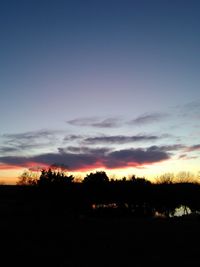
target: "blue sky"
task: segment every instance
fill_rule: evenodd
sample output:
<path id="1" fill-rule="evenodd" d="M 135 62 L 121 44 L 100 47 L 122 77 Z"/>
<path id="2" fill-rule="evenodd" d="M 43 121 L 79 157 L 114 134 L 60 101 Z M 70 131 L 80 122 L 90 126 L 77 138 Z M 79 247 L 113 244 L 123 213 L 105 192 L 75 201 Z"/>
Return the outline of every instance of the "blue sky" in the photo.
<path id="1" fill-rule="evenodd" d="M 199 1 L 142 1 L 114 0 L 101 1 L 23 0 L 9 0 L 0 2 L 0 97 L 1 128 L 0 135 L 0 177 L 9 176 L 10 168 L 25 168 L 30 166 L 27 162 L 49 164 L 56 160 L 66 163 L 70 161 L 71 169 L 77 170 L 84 165 L 84 169 L 92 170 L 97 167 L 102 168 L 130 167 L 132 172 L 136 172 L 138 167 L 147 169 L 145 176 L 155 163 L 160 167 L 154 171 L 170 171 L 170 162 L 177 160 L 172 171 L 183 166 L 192 171 L 198 171 L 199 160 L 200 106 L 199 74 L 200 66 L 200 5 Z M 153 145 L 157 147 L 155 152 L 151 153 Z M 99 152 L 96 148 L 105 150 Z"/>

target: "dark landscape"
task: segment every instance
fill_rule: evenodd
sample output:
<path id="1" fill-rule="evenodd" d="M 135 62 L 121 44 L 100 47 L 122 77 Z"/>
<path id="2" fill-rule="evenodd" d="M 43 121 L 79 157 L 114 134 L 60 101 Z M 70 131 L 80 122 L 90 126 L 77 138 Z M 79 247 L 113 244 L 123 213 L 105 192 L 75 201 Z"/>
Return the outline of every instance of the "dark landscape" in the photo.
<path id="1" fill-rule="evenodd" d="M 70 176 L 62 176 L 62 179 L 52 179 L 60 174 L 45 170 L 35 185 L 0 186 L 1 228 L 1 258 L 2 266 L 92 266 L 144 266 L 148 265 L 155 266 L 199 266 L 200 262 L 199 252 L 200 224 L 199 208 L 200 188 L 199 184 L 186 183 L 168 184 L 153 184 L 143 178 L 133 178 L 129 180 L 120 180 L 112 181 L 105 179 L 106 175 L 103 171 L 89 174 L 81 183 L 74 183 Z M 176 207 L 181 205 L 189 207 L 192 212 L 178 217 L 173 215 Z"/>

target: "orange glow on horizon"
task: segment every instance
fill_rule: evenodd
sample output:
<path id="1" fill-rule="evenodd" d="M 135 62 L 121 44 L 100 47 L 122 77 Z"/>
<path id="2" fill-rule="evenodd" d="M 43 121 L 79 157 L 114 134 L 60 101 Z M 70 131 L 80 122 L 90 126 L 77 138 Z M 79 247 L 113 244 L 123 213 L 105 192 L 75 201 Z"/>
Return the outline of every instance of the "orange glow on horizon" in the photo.
<path id="1" fill-rule="evenodd" d="M 153 181 L 159 176 L 165 173 L 172 173 L 176 174 L 182 171 L 188 171 L 196 174 L 199 172 L 200 168 L 199 160 L 194 160 L 176 159 L 172 159 L 167 161 L 151 164 L 145 165 L 141 165 L 136 167 L 132 166 L 126 166 L 123 168 L 114 168 L 110 169 L 103 167 L 99 163 L 94 166 L 86 166 L 81 168 L 77 170 L 69 170 L 65 172 L 74 175 L 77 179 L 81 179 L 85 177 L 88 173 L 92 172 L 101 171 L 105 171 L 109 177 L 109 178 L 118 179 L 125 177 L 129 178 L 130 176 L 135 175 L 138 177 L 144 177 L 149 180 Z M 23 172 L 24 170 L 29 169 L 33 171 L 38 171 L 44 168 L 49 168 L 51 165 L 40 164 L 33 162 L 28 162 L 23 166 L 10 165 L 4 164 L 0 164 L 0 183 L 10 184 L 14 184 L 17 182 L 18 178 Z"/>

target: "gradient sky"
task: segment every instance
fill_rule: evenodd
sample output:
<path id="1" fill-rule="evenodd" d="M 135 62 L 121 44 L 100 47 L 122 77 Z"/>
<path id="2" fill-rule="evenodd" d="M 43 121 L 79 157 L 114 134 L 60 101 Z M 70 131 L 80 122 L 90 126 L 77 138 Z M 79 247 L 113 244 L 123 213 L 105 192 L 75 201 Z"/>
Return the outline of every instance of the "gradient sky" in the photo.
<path id="1" fill-rule="evenodd" d="M 145 0 L 78 0 L 0 0 L 0 108 L 1 120 L 0 137 L 0 180 L 10 183 L 26 168 L 45 166 L 57 163 L 67 166 L 71 172 L 92 171 L 96 169 L 104 169 L 112 174 L 124 175 L 132 173 L 142 176 L 151 177 L 167 172 L 191 171 L 197 173 L 200 169 L 200 19 L 200 2 L 196 0 Z"/>

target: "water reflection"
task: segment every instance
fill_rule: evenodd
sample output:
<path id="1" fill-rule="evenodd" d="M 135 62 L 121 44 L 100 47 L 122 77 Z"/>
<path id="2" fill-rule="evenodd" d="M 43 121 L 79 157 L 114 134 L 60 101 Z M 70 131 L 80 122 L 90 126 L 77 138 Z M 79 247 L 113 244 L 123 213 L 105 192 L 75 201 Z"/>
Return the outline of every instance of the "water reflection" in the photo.
<path id="1" fill-rule="evenodd" d="M 186 215 L 190 215 L 192 212 L 190 208 L 187 206 L 181 205 L 174 210 L 174 211 L 169 214 L 169 217 L 180 217 Z M 165 218 L 167 217 L 165 213 L 163 213 L 156 211 L 155 213 L 155 217 L 160 218 Z"/>
<path id="2" fill-rule="evenodd" d="M 182 205 L 176 208 L 174 214 L 170 217 L 179 217 L 184 215 L 188 215 L 192 213 L 191 209 L 187 206 Z"/>
<path id="3" fill-rule="evenodd" d="M 191 209 L 187 206 L 183 205 L 179 205 L 175 210 L 170 212 L 171 213 L 166 214 L 166 212 L 163 212 L 157 211 L 153 209 L 151 213 L 147 212 L 146 208 L 145 206 L 141 206 L 141 213 L 140 215 L 144 214 L 143 215 L 143 216 L 149 214 L 149 216 L 152 216 L 158 218 L 164 218 L 168 217 L 168 216 L 172 218 L 175 217 L 179 217 L 192 214 L 192 213 Z M 97 211 L 98 210 L 105 211 L 114 210 L 116 211 L 121 209 L 122 208 L 127 211 L 128 211 L 134 215 L 138 215 L 138 208 L 136 204 L 135 209 L 130 208 L 130 207 L 127 203 L 123 203 L 125 204 L 120 206 L 120 205 L 116 203 L 107 203 L 99 204 L 95 203 L 93 204 L 92 205 L 92 209 Z"/>

